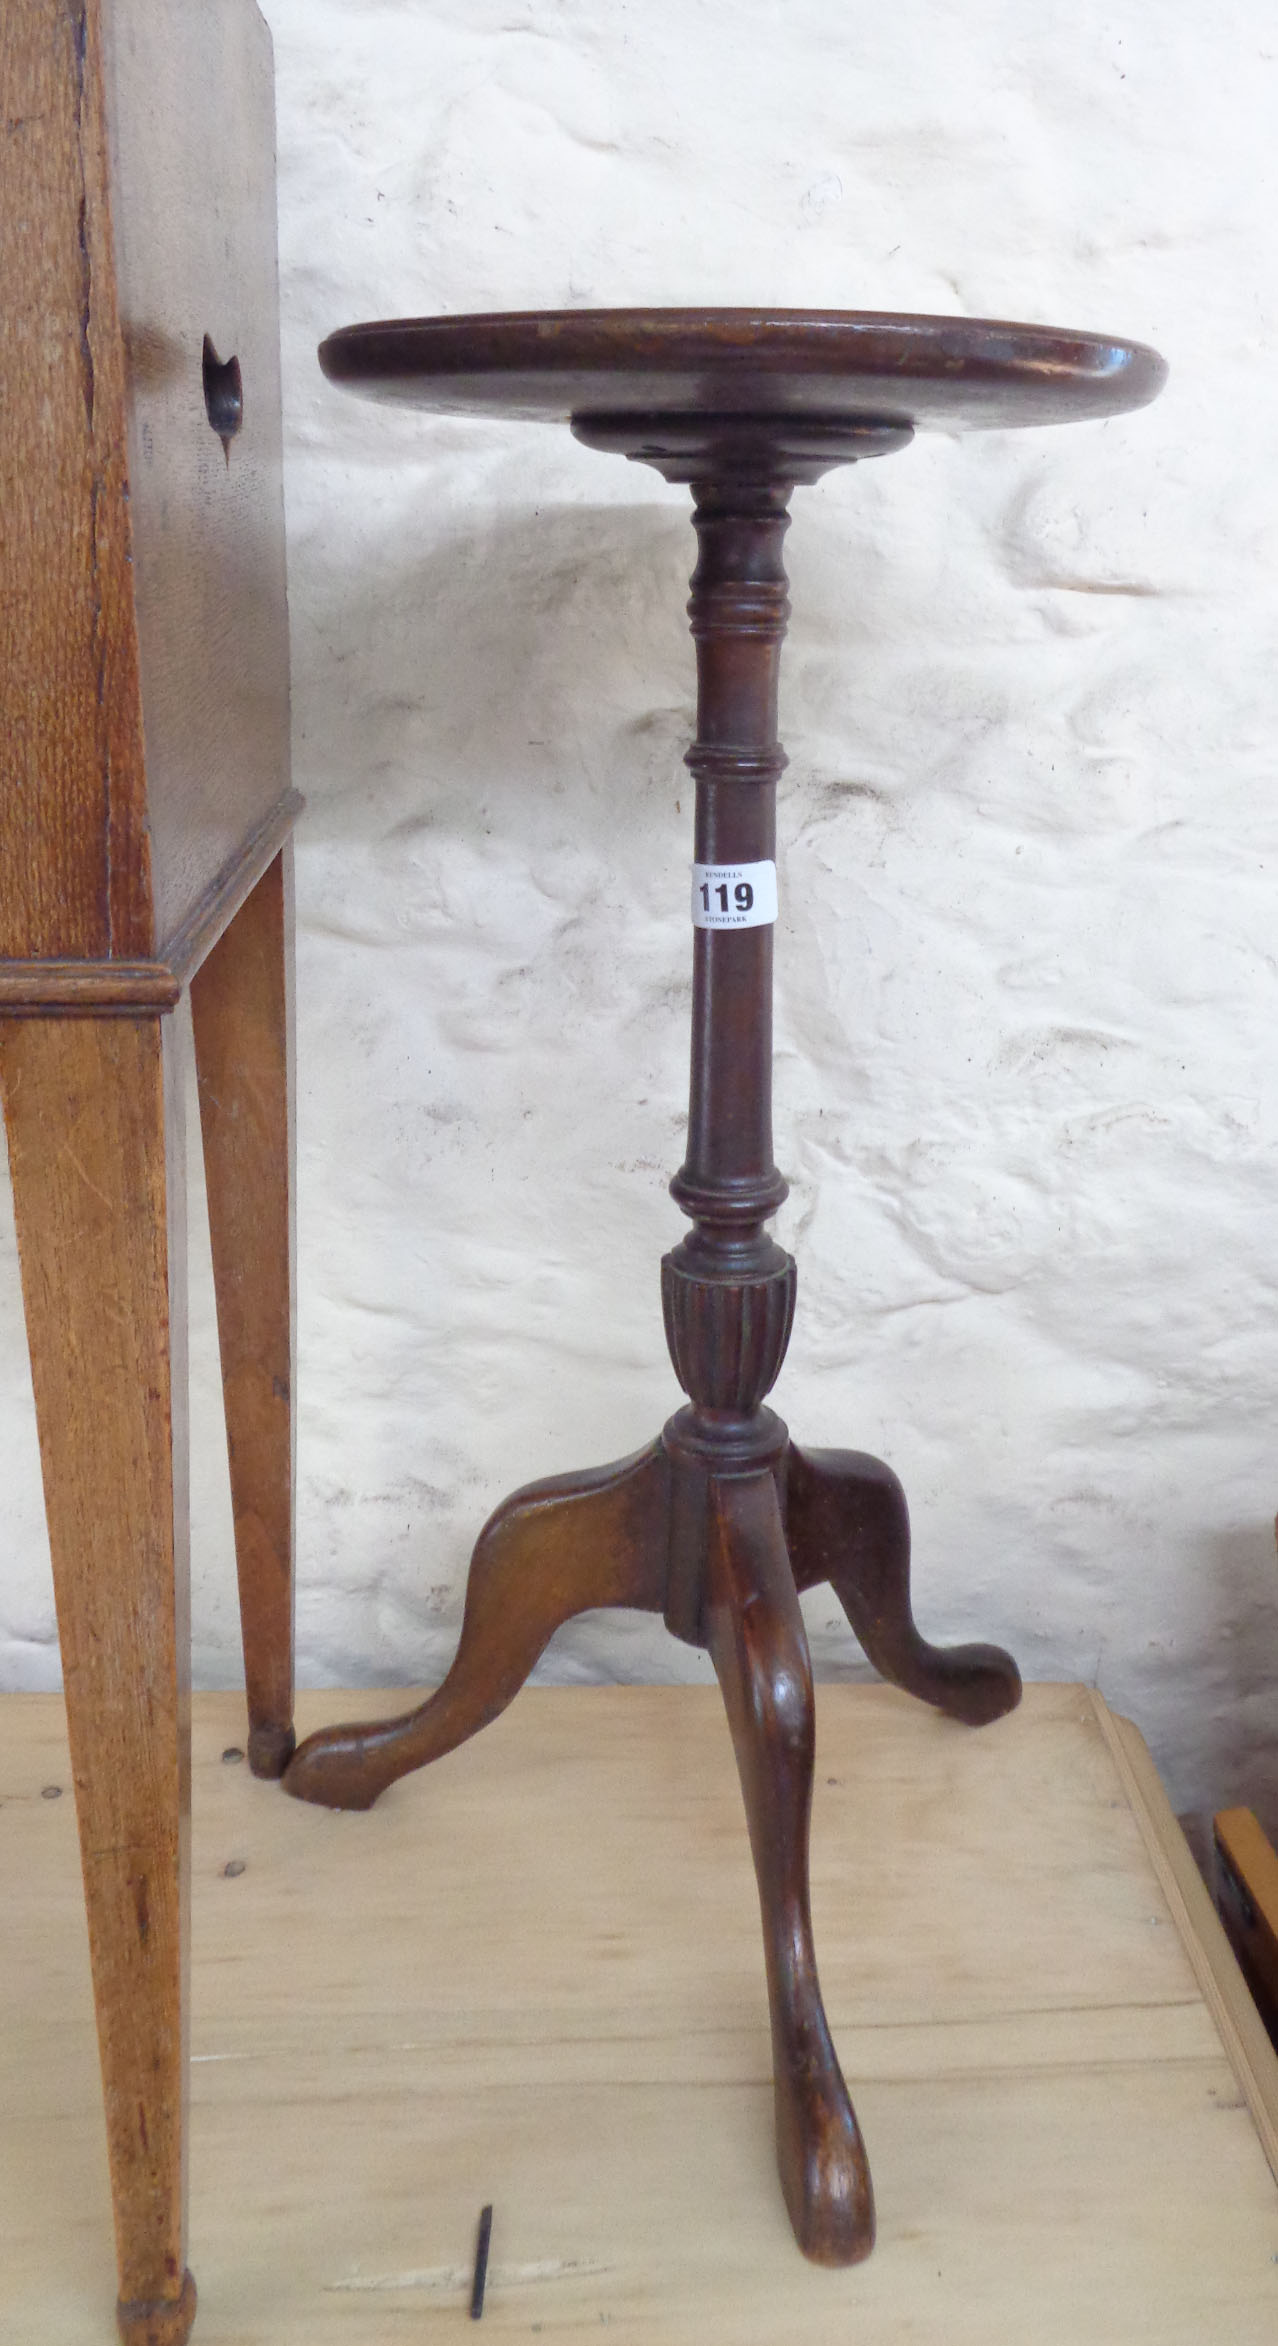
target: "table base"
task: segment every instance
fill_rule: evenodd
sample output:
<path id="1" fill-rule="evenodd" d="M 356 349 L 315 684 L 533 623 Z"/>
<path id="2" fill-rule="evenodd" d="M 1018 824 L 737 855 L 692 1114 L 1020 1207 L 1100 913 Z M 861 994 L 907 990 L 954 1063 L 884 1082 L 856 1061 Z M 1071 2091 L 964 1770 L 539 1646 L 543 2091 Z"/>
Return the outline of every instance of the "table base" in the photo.
<path id="1" fill-rule="evenodd" d="M 869 1659 L 888 1681 L 967 1724 L 984 1724 L 1013 1708 L 1022 1689 L 1015 1662 L 990 1644 L 941 1649 L 924 1639 L 911 1612 L 909 1519 L 901 1483 L 885 1464 L 860 1452 L 799 1450 L 772 1411 L 756 1412 L 747 1458 L 732 1471 L 708 1461 L 694 1410 L 682 1410 L 646 1450 L 599 1470 L 536 1482 L 504 1501 L 483 1529 L 472 1558 L 461 1640 L 447 1679 L 423 1704 L 397 1719 L 322 1729 L 300 1746 L 283 1779 L 294 1796 L 334 1808 L 366 1809 L 392 1781 L 455 1748 L 501 1714 L 524 1684 L 556 1628 L 594 1606 L 626 1606 L 662 1614 L 675 1633 L 710 1652 L 729 1716 L 758 1880 L 772 2021 L 778 2168 L 797 2243 L 814 2262 L 856 2263 L 874 2244 L 874 2201 L 866 2154 L 826 2020 L 817 1973 L 810 1909 L 808 1849 L 814 1750 L 814 1689 L 799 1592 L 827 1582 L 838 1597 Z"/>

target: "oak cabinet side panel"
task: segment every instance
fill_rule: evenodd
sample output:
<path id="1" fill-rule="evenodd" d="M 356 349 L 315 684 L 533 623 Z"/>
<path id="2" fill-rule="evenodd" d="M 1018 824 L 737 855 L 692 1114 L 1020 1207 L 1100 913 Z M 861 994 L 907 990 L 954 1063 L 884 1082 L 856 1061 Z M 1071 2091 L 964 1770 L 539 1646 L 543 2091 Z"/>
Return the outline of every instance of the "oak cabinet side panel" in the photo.
<path id="1" fill-rule="evenodd" d="M 0 489 L 0 953 L 4 958 L 97 956 L 146 949 L 148 887 L 123 411 L 124 393 L 105 162 L 100 43 L 93 9 L 59 0 L 8 0 L 0 60 Z"/>
<path id="2" fill-rule="evenodd" d="M 116 266 L 127 369 L 128 437 L 156 943 L 162 951 L 289 787 L 288 655 L 282 482 L 273 64 L 268 29 L 250 0 L 103 0 Z"/>

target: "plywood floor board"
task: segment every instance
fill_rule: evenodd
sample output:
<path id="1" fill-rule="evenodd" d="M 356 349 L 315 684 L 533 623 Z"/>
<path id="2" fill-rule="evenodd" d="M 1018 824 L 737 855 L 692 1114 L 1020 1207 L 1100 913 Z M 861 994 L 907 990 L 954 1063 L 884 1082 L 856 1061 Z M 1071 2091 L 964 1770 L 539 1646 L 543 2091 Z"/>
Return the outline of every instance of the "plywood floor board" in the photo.
<path id="1" fill-rule="evenodd" d="M 768 2040 L 754 1890 L 727 1734 L 714 1688 L 530 1690 L 496 1727 L 359 1818 L 299 1807 L 220 1756 L 244 1739 L 236 1696 L 195 1698 L 192 2242 L 203 2346 L 393 2346 L 462 2336 L 475 2222 L 482 2200 L 496 2206 L 487 2324 L 498 2334 L 574 2343 L 599 2331 L 659 2346 L 933 2346 L 1271 2346 L 1278 2335 L 1278 2193 L 1260 2138 L 1278 2114 L 1278 2064 L 1264 2068 L 1236 1977 L 1185 1900 L 1174 1837 L 1140 1747 L 1084 1688 L 1032 1687 L 1014 1717 L 973 1735 L 880 1688 L 820 1688 L 814 1892 L 829 2013 L 872 2153 L 881 2231 L 869 2265 L 834 2275 L 806 2266 L 792 2246 L 772 2168 Z M 0 1700 L 0 2009 L 0 2340 L 71 2346 L 110 2340 L 113 2272 L 91 2011 L 61 1705 L 55 1697 Z M 399 1707 L 402 1696 L 311 1695 L 301 1722 Z"/>

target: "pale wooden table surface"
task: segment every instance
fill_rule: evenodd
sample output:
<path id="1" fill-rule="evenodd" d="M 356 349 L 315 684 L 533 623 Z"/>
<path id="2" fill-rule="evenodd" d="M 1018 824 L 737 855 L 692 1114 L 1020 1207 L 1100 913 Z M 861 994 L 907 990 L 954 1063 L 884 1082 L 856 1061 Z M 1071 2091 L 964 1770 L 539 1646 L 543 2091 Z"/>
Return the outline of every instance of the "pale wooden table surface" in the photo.
<path id="1" fill-rule="evenodd" d="M 868 2266 L 820 2272 L 794 2251 L 772 2164 L 769 2049 L 754 1885 L 717 1689 L 533 1689 L 480 1738 L 359 1817 L 298 1806 L 219 1755 L 244 1739 L 237 1696 L 195 1699 L 192 2248 L 201 2346 L 394 2346 L 468 2336 L 469 2263 L 480 2202 L 496 2203 L 487 2323 L 494 2334 L 716 2346 L 1273 2346 L 1278 2336 L 1278 2186 L 1278 2075 L 1140 1743 L 1081 1688 L 1031 1687 L 1018 1714 L 974 1735 L 883 1688 L 820 1688 L 813 1896 L 829 2014 L 870 2147 L 879 2204 L 879 2245 Z M 74 1820 L 58 1699 L 0 1700 L 0 2339 L 31 2346 L 110 2346 L 114 2272 Z M 299 1724 L 400 1706 L 403 1696 L 302 1697 Z"/>

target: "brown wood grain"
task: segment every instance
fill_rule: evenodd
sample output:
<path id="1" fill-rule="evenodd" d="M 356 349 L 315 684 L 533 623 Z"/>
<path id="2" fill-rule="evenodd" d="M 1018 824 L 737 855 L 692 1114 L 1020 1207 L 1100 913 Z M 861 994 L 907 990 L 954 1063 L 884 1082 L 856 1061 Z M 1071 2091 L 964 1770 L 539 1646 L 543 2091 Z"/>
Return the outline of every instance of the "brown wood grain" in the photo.
<path id="1" fill-rule="evenodd" d="M 155 947 L 162 952 L 240 846 L 289 788 L 289 720 L 276 243 L 272 50 L 267 28 L 251 0 L 100 0 L 107 39 L 109 131 L 120 338 L 128 355 L 128 450 L 139 662 L 145 710 L 147 797 L 153 867 Z M 203 367 L 205 335 L 222 361 L 238 358 L 243 378 L 243 422 L 225 449 L 206 412 Z"/>
<path id="2" fill-rule="evenodd" d="M 215 1088 L 206 1101 L 255 1762 L 279 1766 L 290 1731 L 291 1354 L 286 910 L 283 867 L 232 921 L 280 851 L 298 807 L 290 787 L 270 36 L 251 0 L 10 0 L 0 48 L 0 1049 L 80 1819 L 107 2113 L 124 2334 L 132 2346 L 177 2346 L 195 2310 L 184 2262 L 184 1879 L 186 1828 L 185 1386 L 179 1101 L 162 1014 L 212 951 L 200 1036 Z M 242 389 L 242 417 L 225 404 L 231 375 Z"/>
<path id="3" fill-rule="evenodd" d="M 520 312 L 381 320 L 342 327 L 321 345 L 320 362 L 330 378 L 368 397 L 448 413 L 484 412 L 586 423 L 589 445 L 595 424 L 647 417 L 649 429 L 632 433 L 631 454 L 651 450 L 653 430 L 681 418 L 711 418 L 866 419 L 895 428 L 900 446 L 914 426 L 1014 427 L 1117 414 L 1152 400 L 1166 379 L 1166 364 L 1151 348 L 1108 335 L 968 316 L 718 307 Z"/>
<path id="4" fill-rule="evenodd" d="M 271 53 L 268 32 L 251 0 L 207 0 L 200 8 L 142 0 L 10 0 L 0 52 L 0 473 L 5 522 L 0 581 L 0 955 L 15 962 L 160 958 L 289 788 L 287 644 L 282 495 Z M 204 336 L 244 373 L 243 426 L 224 446 L 205 409 Z"/>
<path id="5" fill-rule="evenodd" d="M 264 822 L 245 839 L 165 947 L 163 958 L 0 960 L 0 1015 L 39 1016 L 91 1012 L 102 1015 L 175 1008 L 188 979 L 194 974 L 291 832 L 303 802 L 292 790 L 271 809 Z"/>
<path id="6" fill-rule="evenodd" d="M 869 2255 L 875 2238 L 874 2196 L 865 2148 L 830 2034 L 818 1981 L 810 1902 L 809 1840 L 815 1741 L 814 1698 L 808 1649 L 773 1476 L 766 1470 L 719 1479 L 714 1488 L 706 1577 L 705 1624 L 707 1643 L 723 1693 L 743 1794 L 759 1893 L 772 2028 L 776 2142 L 782 2190 L 798 2244 L 812 2261 L 843 2266 Z"/>
<path id="7" fill-rule="evenodd" d="M 293 1750 L 293 1535 L 295 1495 L 293 1376 L 294 1335 L 293 928 L 292 843 L 276 856 L 204 962 L 192 983 L 191 996 L 229 1456 L 249 1719 L 249 1757 L 255 1773 L 278 1777 Z"/>
<path id="8" fill-rule="evenodd" d="M 396 1778 L 441 1756 L 504 1711 L 560 1622 L 591 1606 L 626 1603 L 661 1611 L 673 1633 L 710 1650 L 729 1716 L 755 1855 L 772 2018 L 777 2153 L 784 2196 L 799 2247 L 819 2264 L 855 2264 L 874 2244 L 874 2201 L 866 2155 L 833 2046 L 818 1986 L 808 1892 L 808 1832 L 813 1760 L 813 1684 L 798 1592 L 828 1578 L 883 1673 L 955 1717 L 983 1724 L 1015 1706 L 1021 1691 L 1016 1665 L 996 1647 L 931 1648 L 916 1628 L 910 1604 L 908 1519 L 899 1483 L 880 1462 L 850 1452 L 801 1457 L 764 1401 L 782 1366 L 795 1309 L 796 1265 L 767 1233 L 787 1186 L 773 1159 L 771 1100 L 773 933 L 772 923 L 695 930 L 687 1155 L 670 1191 L 694 1227 L 661 1264 L 666 1333 L 674 1370 L 688 1398 L 651 1448 L 619 1466 L 532 1486 L 503 1503 L 482 1532 L 472 1560 L 461 1640 L 446 1682 L 425 1704 L 394 1718 L 331 1727 L 307 1738 L 285 1773 L 285 1789 L 320 1806 L 367 1808 Z M 672 378 L 701 356 L 703 378 L 678 415 L 573 415 L 577 437 L 691 483 L 699 551 L 688 609 L 698 662 L 697 736 L 685 759 L 696 780 L 696 862 L 731 867 L 774 859 L 776 782 L 786 763 L 777 735 L 779 661 L 789 608 L 782 551 L 791 492 L 835 464 L 906 445 L 910 428 L 863 424 L 853 411 L 866 386 L 848 349 L 842 420 L 718 411 L 726 370 L 739 390 L 761 346 L 780 341 L 796 398 L 804 372 L 848 339 L 848 319 L 812 320 L 774 339 L 737 313 L 683 314 L 673 335 Z M 670 324 L 669 312 L 580 320 L 473 320 L 358 331 L 323 346 L 331 371 L 363 388 L 386 386 L 425 405 L 521 406 L 528 394 L 527 364 L 545 365 L 542 412 L 554 414 L 572 352 L 629 391 Z M 1008 398 L 1032 411 L 1031 359 L 1044 357 L 1040 331 L 1028 329 Z M 1066 371 L 1053 392 L 1061 415 L 1086 405 L 1086 375 Z M 969 392 L 992 380 L 975 328 Z M 920 347 L 939 366 L 943 340 L 927 330 Z M 476 394 L 467 356 L 489 370 Z"/>
<path id="9" fill-rule="evenodd" d="M 300 1746 L 285 1774 L 285 1787 L 294 1797 L 324 1806 L 367 1809 L 391 1782 L 452 1750 L 499 1716 L 523 1687 L 554 1632 L 579 1612 L 603 1605 L 662 1611 L 666 1587 L 669 1466 L 660 1442 L 610 1466 L 531 1484 L 502 1502 L 481 1531 L 470 1565 L 462 1632 L 452 1665 L 443 1683 L 426 1701 L 394 1719 L 319 1729 Z"/>
<path id="10" fill-rule="evenodd" d="M 109 219 L 103 70 L 96 9 L 57 0 L 11 0 L 0 45 L 0 367 L 4 544 L 0 599 L 0 943 L 8 955 L 139 955 L 151 946 L 140 701 L 132 609 L 125 416 L 125 357 L 117 319 L 114 250 Z"/>
<path id="11" fill-rule="evenodd" d="M 1009 1654 L 985 1642 L 939 1648 L 924 1638 L 913 1617 L 910 1580 L 911 1540 L 908 1506 L 899 1478 L 882 1462 L 864 1453 L 802 1449 L 791 1443 L 786 1464 L 785 1514 L 791 1555 L 800 1590 L 827 1583 L 839 1599 L 869 1661 L 891 1683 L 970 1725 L 985 1725 L 1015 1707 L 1021 1692 L 1020 1672 Z"/>
<path id="12" fill-rule="evenodd" d="M 141 2345 L 184 2337 L 194 2303 L 185 2265 L 185 1976 L 189 1801 L 185 1272 L 181 1097 L 171 1024 L 150 1019 L 0 1022 L 0 1062 L 56 1595 L 102 2064 L 125 2336 Z"/>

